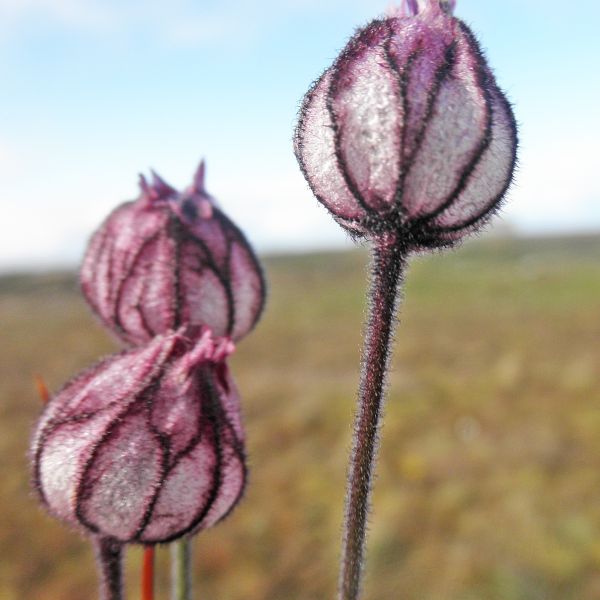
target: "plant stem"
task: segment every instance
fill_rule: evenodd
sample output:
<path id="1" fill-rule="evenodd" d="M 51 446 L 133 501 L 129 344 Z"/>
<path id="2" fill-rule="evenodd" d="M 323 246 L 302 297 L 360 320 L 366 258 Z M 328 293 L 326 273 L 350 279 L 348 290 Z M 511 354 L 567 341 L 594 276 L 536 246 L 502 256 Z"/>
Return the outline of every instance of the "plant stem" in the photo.
<path id="1" fill-rule="evenodd" d="M 94 537 L 94 543 L 100 579 L 100 600 L 123 600 L 122 549 L 122 544 L 114 539 L 106 537 Z"/>
<path id="2" fill-rule="evenodd" d="M 155 549 L 153 545 L 149 545 L 144 548 L 142 576 L 142 592 L 141 594 L 142 600 L 154 600 L 154 571 Z"/>
<path id="3" fill-rule="evenodd" d="M 172 580 L 172 600 L 192 600 L 191 554 L 191 546 L 192 542 L 190 538 L 184 538 L 171 545 L 171 560 L 172 570 L 171 574 Z"/>
<path id="4" fill-rule="evenodd" d="M 344 529 L 339 584 L 339 600 L 355 600 L 359 597 L 364 558 L 364 550 L 366 538 L 366 522 L 370 507 L 370 497 L 378 443 L 378 437 L 390 352 L 390 346 L 395 320 L 396 302 L 406 255 L 393 235 L 379 239 L 373 251 L 369 312 L 363 349 L 358 404 L 354 424 L 353 442 L 348 474 Z"/>

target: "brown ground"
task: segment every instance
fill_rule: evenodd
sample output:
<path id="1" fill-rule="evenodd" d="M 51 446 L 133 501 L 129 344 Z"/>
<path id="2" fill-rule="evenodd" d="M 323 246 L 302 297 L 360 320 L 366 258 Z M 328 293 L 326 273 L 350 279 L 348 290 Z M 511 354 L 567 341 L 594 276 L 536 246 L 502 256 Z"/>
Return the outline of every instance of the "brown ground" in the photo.
<path id="1" fill-rule="evenodd" d="M 592 600 L 600 597 L 600 237 L 548 240 L 489 240 L 468 244 L 460 252 L 412 261 L 396 344 L 370 533 L 365 600 Z M 243 396 L 252 471 L 247 497 L 228 521 L 196 539 L 197 600 L 320 600 L 334 598 L 346 459 L 357 378 L 366 255 L 359 253 L 272 258 L 266 261 L 271 290 L 266 314 L 257 331 L 240 344 L 232 365 Z M 39 510 L 29 490 L 26 452 L 30 429 L 40 408 L 32 380 L 33 373 L 42 373 L 52 389 L 115 346 L 89 314 L 67 274 L 0 278 L 0 600 L 86 600 L 95 597 L 95 574 L 89 544 Z M 138 598 L 139 548 L 129 552 L 130 598 Z M 159 549 L 159 600 L 167 599 L 168 551 Z"/>

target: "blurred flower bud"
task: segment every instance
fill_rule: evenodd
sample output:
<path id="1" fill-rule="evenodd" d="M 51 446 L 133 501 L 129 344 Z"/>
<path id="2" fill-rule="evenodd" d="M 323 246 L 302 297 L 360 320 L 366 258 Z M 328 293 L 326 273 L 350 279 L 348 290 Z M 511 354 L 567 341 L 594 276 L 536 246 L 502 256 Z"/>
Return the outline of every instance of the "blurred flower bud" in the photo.
<path id="1" fill-rule="evenodd" d="M 516 161 L 516 125 L 510 105 L 498 87 L 470 28 L 452 15 L 454 1 L 406 0 L 400 8 L 356 33 L 334 63 L 313 86 L 304 99 L 295 136 L 295 152 L 305 176 L 318 200 L 325 205 L 343 227 L 354 235 L 372 237 L 393 232 L 407 249 L 449 245 L 481 226 L 498 207 L 509 186 Z"/>
<path id="2" fill-rule="evenodd" d="M 204 188 L 205 165 L 201 163 L 191 186 L 180 194 L 154 173 L 152 185 L 141 176 L 141 195 L 136 201 L 125 203 L 113 211 L 92 238 L 83 261 L 80 275 L 82 290 L 89 303 L 105 324 L 124 342 L 134 344 L 146 343 L 154 336 L 186 324 L 207 325 L 218 335 L 226 335 L 238 340 L 251 330 L 259 318 L 264 304 L 265 285 L 260 265 L 253 251 L 243 234 L 216 205 Z"/>
<path id="3" fill-rule="evenodd" d="M 90 533 L 124 542 L 156 543 L 164 542 L 207 528 L 226 516 L 240 499 L 246 480 L 244 445 L 238 394 L 224 360 L 234 347 L 228 338 L 213 339 L 207 327 L 198 331 L 182 330 L 157 337 L 146 346 L 110 357 L 71 380 L 48 404 L 35 433 L 31 452 L 34 470 L 34 483 L 44 504 L 52 514 Z"/>

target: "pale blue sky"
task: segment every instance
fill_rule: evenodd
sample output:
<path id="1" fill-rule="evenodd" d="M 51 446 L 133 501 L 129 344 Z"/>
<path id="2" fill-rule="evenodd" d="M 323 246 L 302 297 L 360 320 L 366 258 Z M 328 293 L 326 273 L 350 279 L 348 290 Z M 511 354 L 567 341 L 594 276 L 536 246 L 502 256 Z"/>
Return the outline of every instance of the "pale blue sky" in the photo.
<path id="1" fill-rule="evenodd" d="M 207 186 L 260 250 L 296 250 L 344 245 L 345 236 L 312 197 L 297 168 L 290 144 L 298 105 L 309 84 L 327 67 L 355 28 L 386 10 L 389 0 L 222 0 L 218 1 L 66 0 L 0 0 L 0 170 L 1 200 L 0 271 L 77 263 L 88 235 L 114 205 L 137 194 L 137 174 L 152 166 L 176 187 L 186 186 L 200 157 L 207 157 Z M 554 0 L 458 1 L 456 14 L 470 24 L 482 42 L 498 80 L 515 105 L 522 141 L 519 174 L 503 219 L 525 233 L 600 229 L 600 34 L 600 5 L 592 0 L 568 4 Z"/>

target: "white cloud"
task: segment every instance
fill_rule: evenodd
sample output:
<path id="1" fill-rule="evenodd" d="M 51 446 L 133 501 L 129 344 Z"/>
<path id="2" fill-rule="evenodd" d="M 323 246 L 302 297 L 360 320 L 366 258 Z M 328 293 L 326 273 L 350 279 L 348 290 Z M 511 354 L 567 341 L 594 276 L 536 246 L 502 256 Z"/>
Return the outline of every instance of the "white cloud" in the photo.
<path id="1" fill-rule="evenodd" d="M 10 154 L 7 147 L 0 140 L 0 169 L 5 171 L 7 162 L 10 160 Z"/>
<path id="2" fill-rule="evenodd" d="M 124 34 L 145 28 L 159 39 L 179 45 L 193 46 L 213 43 L 218 40 L 244 37 L 257 32 L 259 24 L 266 14 L 263 9 L 252 11 L 249 3 L 239 0 L 216 3 L 204 2 L 200 4 L 185 0 L 174 0 L 168 3 L 151 0 L 144 2 L 137 0 L 125 0 L 121 2 L 112 0 L 5 0 L 0 0 L 0 39 L 14 39 L 17 34 L 33 22 L 42 22 L 76 31 L 93 31 L 97 33 Z"/>
<path id="3" fill-rule="evenodd" d="M 148 24 L 167 42 L 180 46 L 200 46 L 220 42 L 230 45 L 239 45 L 258 35 L 264 26 L 262 22 L 264 15 L 251 11 L 244 7 L 244 3 L 227 2 L 211 8 L 206 6 L 201 10 L 186 1 L 179 5 L 179 11 L 167 11 L 159 17 L 155 15 Z"/>
<path id="4" fill-rule="evenodd" d="M 314 0 L 296 0 L 283 3 L 272 0 L 265 0 L 259 3 L 246 0 L 231 0 L 199 4 L 189 0 L 179 0 L 176 4 L 167 6 L 162 3 L 152 3 L 151 10 L 136 11 L 130 10 L 128 18 L 131 25 L 134 18 L 139 22 L 141 18 L 147 27 L 153 29 L 158 37 L 173 45 L 194 47 L 212 44 L 217 42 L 225 43 L 229 46 L 238 46 L 254 39 L 284 16 L 313 4 Z"/>
<path id="5" fill-rule="evenodd" d="M 5 177 L 9 176 L 14 176 L 17 171 L 20 171 L 22 164 L 18 155 L 18 150 L 2 140 L 0 140 L 0 176 Z"/>
<path id="6" fill-rule="evenodd" d="M 68 27 L 90 29 L 105 28 L 113 23 L 113 14 L 106 3 L 101 3 L 94 0 L 0 0 L 0 17 L 4 31 L 10 31 L 31 19 L 44 18 Z"/>
<path id="7" fill-rule="evenodd" d="M 268 177 L 268 184 L 256 174 L 257 165 L 253 163 L 239 164 L 233 177 L 217 163 L 209 165 L 210 173 L 209 190 L 214 193 L 223 209 L 238 224 L 260 251 L 276 251 L 312 248 L 342 247 L 350 244 L 345 233 L 333 220 L 325 208 L 318 203 L 307 186 L 294 160 L 290 159 L 277 162 Z"/>
<path id="8" fill-rule="evenodd" d="M 525 231 L 566 230 L 571 228 L 596 229 L 600 228 L 600 180 L 598 176 L 597 141 L 577 131 L 578 135 L 558 134 L 546 139 L 546 137 L 536 139 L 535 144 L 524 144 L 521 154 L 520 167 L 510 202 L 505 214 Z"/>
<path id="9" fill-rule="evenodd" d="M 366 0 L 285 0 L 265 0 L 258 2 L 247 0 L 229 0 L 196 2 L 192 0 L 173 0 L 168 3 L 158 0 L 11 0 L 0 0 L 0 39 L 14 38 L 16 33 L 33 21 L 44 21 L 74 30 L 127 34 L 140 29 L 147 29 L 157 38 L 172 44 L 187 46 L 199 46 L 225 40 L 229 45 L 243 43 L 255 37 L 281 20 L 306 11 L 332 12 L 341 6 L 347 11 L 366 4 Z"/>

